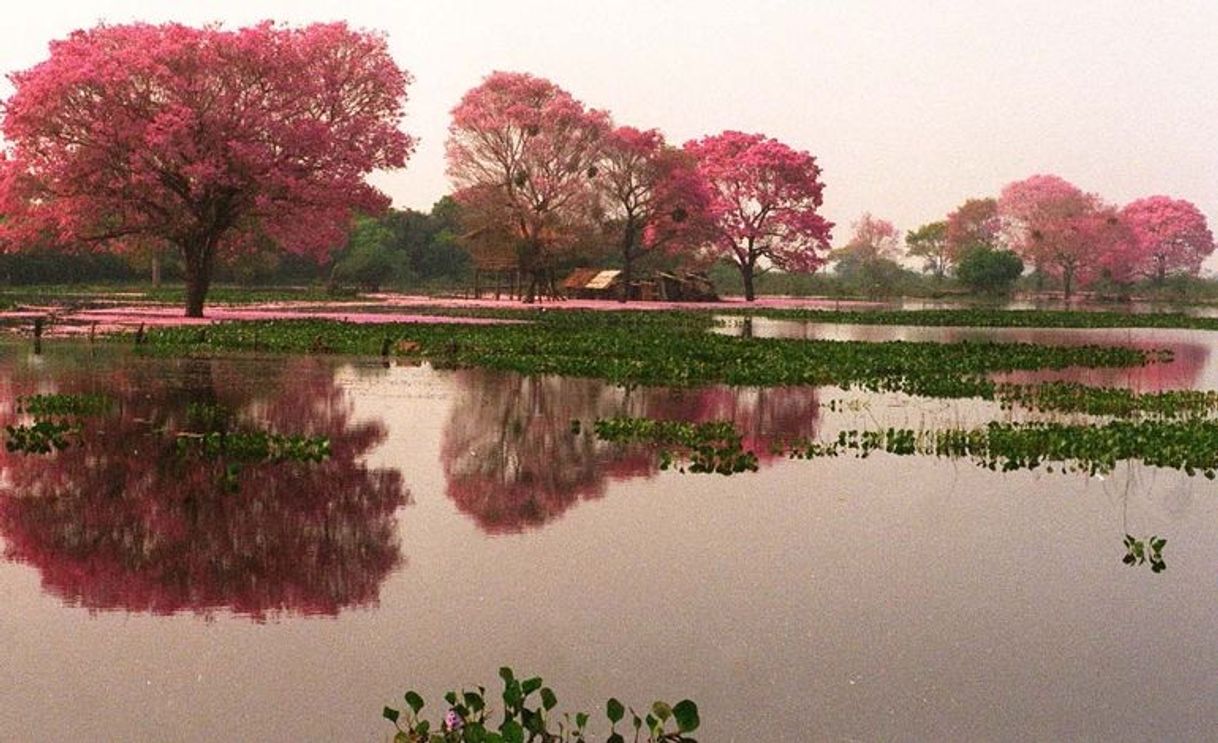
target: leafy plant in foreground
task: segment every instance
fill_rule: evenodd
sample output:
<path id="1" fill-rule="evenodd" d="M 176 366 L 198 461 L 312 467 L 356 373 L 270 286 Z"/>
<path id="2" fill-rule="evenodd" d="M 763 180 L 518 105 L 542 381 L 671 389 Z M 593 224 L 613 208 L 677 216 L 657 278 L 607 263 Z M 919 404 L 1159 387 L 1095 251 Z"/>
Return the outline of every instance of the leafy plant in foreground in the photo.
<path id="1" fill-rule="evenodd" d="M 395 743 L 588 743 L 592 740 L 588 727 L 590 716 L 586 713 L 556 715 L 557 697 L 539 676 L 518 680 L 511 668 L 503 667 L 499 673 L 504 685 L 502 718 L 497 726 L 493 723 L 485 688 L 478 686 L 476 691 L 448 692 L 443 696 L 449 707 L 443 718 L 435 725 L 420 716 L 426 702 L 417 692 L 409 691 L 404 694 L 405 709 L 384 707 L 383 716 L 395 725 L 398 731 L 394 738 Z M 628 708 L 614 697 L 606 703 L 606 716 L 611 729 L 604 743 L 625 743 L 626 737 L 616 729 L 630 711 L 629 727 L 633 728 L 633 741 L 652 743 L 697 743 L 686 734 L 696 731 L 700 725 L 697 704 L 687 699 L 673 705 L 658 700 L 643 716 Z"/>
<path id="2" fill-rule="evenodd" d="M 16 412 L 28 414 L 37 417 L 98 414 L 106 411 L 112 403 L 108 397 L 98 394 L 36 394 L 18 397 L 16 401 Z"/>
<path id="3" fill-rule="evenodd" d="M 65 450 L 70 444 L 70 437 L 78 436 L 79 430 L 72 422 L 41 419 L 27 425 L 5 425 L 7 437 L 5 444 L 7 451 L 38 454 L 48 454 L 55 450 Z"/>
<path id="4" fill-rule="evenodd" d="M 1191 477 L 1199 472 L 1209 479 L 1218 478 L 1218 421 L 1206 419 L 1115 421 L 1094 425 L 1045 422 L 1008 423 L 992 421 L 983 427 L 916 430 L 904 428 L 841 431 L 833 441 L 797 441 L 786 446 L 785 452 L 790 458 L 804 459 L 838 456 L 849 451 L 864 459 L 875 451 L 904 456 L 925 455 L 954 459 L 963 458 L 992 470 L 1011 471 L 1023 469 L 1033 470 L 1046 464 L 1046 470 L 1079 471 L 1092 475 L 1110 472 L 1119 461 L 1136 460 L 1150 466 L 1181 470 Z"/>
<path id="5" fill-rule="evenodd" d="M 1132 567 L 1148 563 L 1153 573 L 1160 573 L 1166 569 L 1166 564 L 1162 557 L 1162 550 L 1168 540 L 1153 535 L 1144 540 L 1137 539 L 1127 533 L 1124 538 L 1124 545 L 1126 549 L 1126 555 L 1122 558 L 1123 563 Z"/>
<path id="6" fill-rule="evenodd" d="M 675 467 L 679 472 L 730 474 L 758 470 L 758 459 L 755 452 L 743 450 L 742 436 L 730 421 L 712 421 L 700 423 L 642 418 L 617 417 L 596 420 L 592 426 L 599 440 L 616 443 L 642 442 L 664 446 L 660 453 L 660 469 L 665 470 Z M 572 429 L 578 431 L 578 421 L 573 421 Z"/>

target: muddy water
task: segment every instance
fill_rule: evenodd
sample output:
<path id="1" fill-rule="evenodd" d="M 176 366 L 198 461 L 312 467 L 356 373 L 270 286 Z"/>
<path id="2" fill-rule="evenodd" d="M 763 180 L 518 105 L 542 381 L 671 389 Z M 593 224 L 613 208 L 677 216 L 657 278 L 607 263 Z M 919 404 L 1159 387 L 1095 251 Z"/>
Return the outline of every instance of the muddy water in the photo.
<path id="1" fill-rule="evenodd" d="M 51 456 L 0 454 L 0 689 L 0 722 L 5 740 L 384 740 L 389 729 L 378 710 L 414 687 L 434 701 L 450 686 L 493 682 L 500 664 L 544 676 L 560 695 L 560 707 L 598 709 L 611 694 L 642 706 L 656 697 L 699 701 L 705 741 L 855 739 L 1204 738 L 1218 721 L 1210 690 L 1218 664 L 1218 494 L 1211 482 L 1164 470 L 1125 466 L 1104 479 L 1039 472 L 995 473 L 962 463 L 885 456 L 790 462 L 765 455 L 770 443 L 876 420 L 958 421 L 986 413 L 975 405 L 818 389 L 623 390 L 595 382 L 309 358 L 177 360 L 100 356 L 57 346 L 38 359 L 15 347 L 0 348 L 0 419 L 19 420 L 11 401 L 31 392 L 103 392 L 116 402 L 108 414 L 83 421 L 80 444 Z M 618 414 L 699 420 L 733 418 L 762 459 L 760 472 L 729 477 L 660 472 L 654 450 L 603 445 L 570 424 Z M 189 426 L 191 402 L 235 410 L 235 425 L 329 437 L 333 455 L 323 464 L 248 464 L 231 490 L 220 487 L 216 464 L 177 457 L 172 434 Z M 1165 573 L 1122 565 L 1125 534 L 1167 536 Z M 1209 336 L 1188 336 L 1204 353 L 1178 356 L 1168 386 L 1209 386 Z"/>

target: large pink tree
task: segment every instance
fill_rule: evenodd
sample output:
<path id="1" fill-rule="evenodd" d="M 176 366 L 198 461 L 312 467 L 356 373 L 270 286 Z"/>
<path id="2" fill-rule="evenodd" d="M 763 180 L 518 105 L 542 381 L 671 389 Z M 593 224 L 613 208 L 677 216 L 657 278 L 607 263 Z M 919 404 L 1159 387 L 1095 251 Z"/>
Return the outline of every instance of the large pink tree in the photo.
<path id="1" fill-rule="evenodd" d="M 747 301 L 755 300 L 754 279 L 759 270 L 766 270 L 762 259 L 783 271 L 812 272 L 823 264 L 828 253 L 833 225 L 818 212 L 823 203 L 821 171 L 814 157 L 806 151 L 798 151 L 765 135 L 726 131 L 721 134 L 686 143 L 685 149 L 698 159 L 699 169 L 710 188 L 712 224 L 709 246 L 713 257 L 731 260 L 740 270 Z"/>
<path id="2" fill-rule="evenodd" d="M 1103 228 L 1110 217 L 1099 197 L 1085 192 L 1056 175 L 1036 175 L 1010 184 L 1002 190 L 997 206 L 1005 237 L 1012 250 L 1039 270 L 1060 279 L 1066 300 L 1070 298 L 1076 286 L 1088 282 L 1103 266 L 1109 232 Z"/>
<path id="3" fill-rule="evenodd" d="M 1169 273 L 1198 274 L 1203 260 L 1215 250 L 1215 241 L 1204 214 L 1191 202 L 1163 196 L 1150 196 L 1130 203 L 1121 210 L 1121 218 L 1135 234 L 1138 250 L 1137 270 L 1153 278 L 1161 284 Z"/>
<path id="4" fill-rule="evenodd" d="M 525 299 L 532 302 L 540 286 L 553 281 L 549 274 L 555 254 L 574 243 L 580 226 L 585 224 L 595 196 L 591 181 L 597 176 L 602 144 L 611 127 L 607 113 L 588 109 L 566 91 L 545 79 L 525 73 L 494 72 L 465 94 L 453 111 L 446 148 L 447 168 L 458 201 L 469 207 L 468 213 L 483 223 L 472 225 L 472 232 L 506 233 L 513 240 L 519 269 L 531 278 Z"/>
<path id="5" fill-rule="evenodd" d="M 667 145 L 661 133 L 654 129 L 643 131 L 624 125 L 612 131 L 605 141 L 597 182 L 604 225 L 617 242 L 623 263 L 622 301 L 627 301 L 635 263 L 641 256 L 660 249 L 673 251 L 692 246 L 705 235 L 710 197 L 695 160 L 687 153 Z"/>
<path id="6" fill-rule="evenodd" d="M 364 181 L 374 169 L 402 167 L 413 150 L 414 140 L 399 129 L 410 76 L 392 61 L 383 35 L 353 30 L 341 22 L 292 28 L 266 23 L 235 30 L 167 24 L 102 25 L 52 43 L 48 60 L 10 77 L 16 90 L 4 107 L 3 135 L 10 145 L 0 178 L 0 212 L 7 214 L 0 236 L 10 248 L 48 237 L 62 243 L 108 247 L 152 241 L 175 246 L 183 253 L 187 283 L 186 315 L 201 316 L 216 256 L 271 242 L 288 251 L 319 257 L 343 242 L 353 212 L 382 210 L 389 200 Z"/>

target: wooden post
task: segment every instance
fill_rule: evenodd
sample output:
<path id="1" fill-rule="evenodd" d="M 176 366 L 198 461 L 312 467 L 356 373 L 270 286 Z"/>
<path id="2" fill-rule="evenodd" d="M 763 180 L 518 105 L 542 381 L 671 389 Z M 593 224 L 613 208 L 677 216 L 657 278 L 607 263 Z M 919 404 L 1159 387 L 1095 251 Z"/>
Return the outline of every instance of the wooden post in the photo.
<path id="1" fill-rule="evenodd" d="M 34 355 L 40 355 L 42 351 L 41 340 L 43 329 L 44 318 L 39 316 L 34 319 L 33 333 L 34 335 Z"/>

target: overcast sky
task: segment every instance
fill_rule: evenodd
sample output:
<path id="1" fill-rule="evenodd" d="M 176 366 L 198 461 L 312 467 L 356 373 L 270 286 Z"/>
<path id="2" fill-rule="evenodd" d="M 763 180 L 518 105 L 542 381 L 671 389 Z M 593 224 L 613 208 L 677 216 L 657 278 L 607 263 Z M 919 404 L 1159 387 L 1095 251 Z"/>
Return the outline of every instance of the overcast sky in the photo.
<path id="1" fill-rule="evenodd" d="M 98 22 L 175 21 L 242 26 L 266 18 L 293 23 L 343 19 L 357 27 L 384 30 L 396 60 L 413 74 L 406 127 L 422 144 L 404 171 L 374 177 L 399 206 L 426 208 L 447 191 L 442 150 L 450 111 L 463 93 L 493 69 L 525 71 L 550 78 L 590 106 L 608 109 L 619 123 L 662 129 L 672 143 L 727 129 L 762 132 L 817 155 L 824 171 L 827 216 L 839 223 L 834 242 L 845 241 L 849 223 L 867 210 L 906 230 L 941 217 L 969 196 L 996 195 L 1004 183 L 1049 171 L 1118 203 L 1159 193 L 1195 201 L 1218 230 L 1218 0 L 826 0 L 597 2 L 524 0 L 446 1 L 225 0 L 187 4 L 132 0 L 37 0 L 7 14 L 0 31 L 0 69 L 11 73 L 45 59 L 47 41 Z M 12 92 L 5 80 L 0 95 Z"/>

